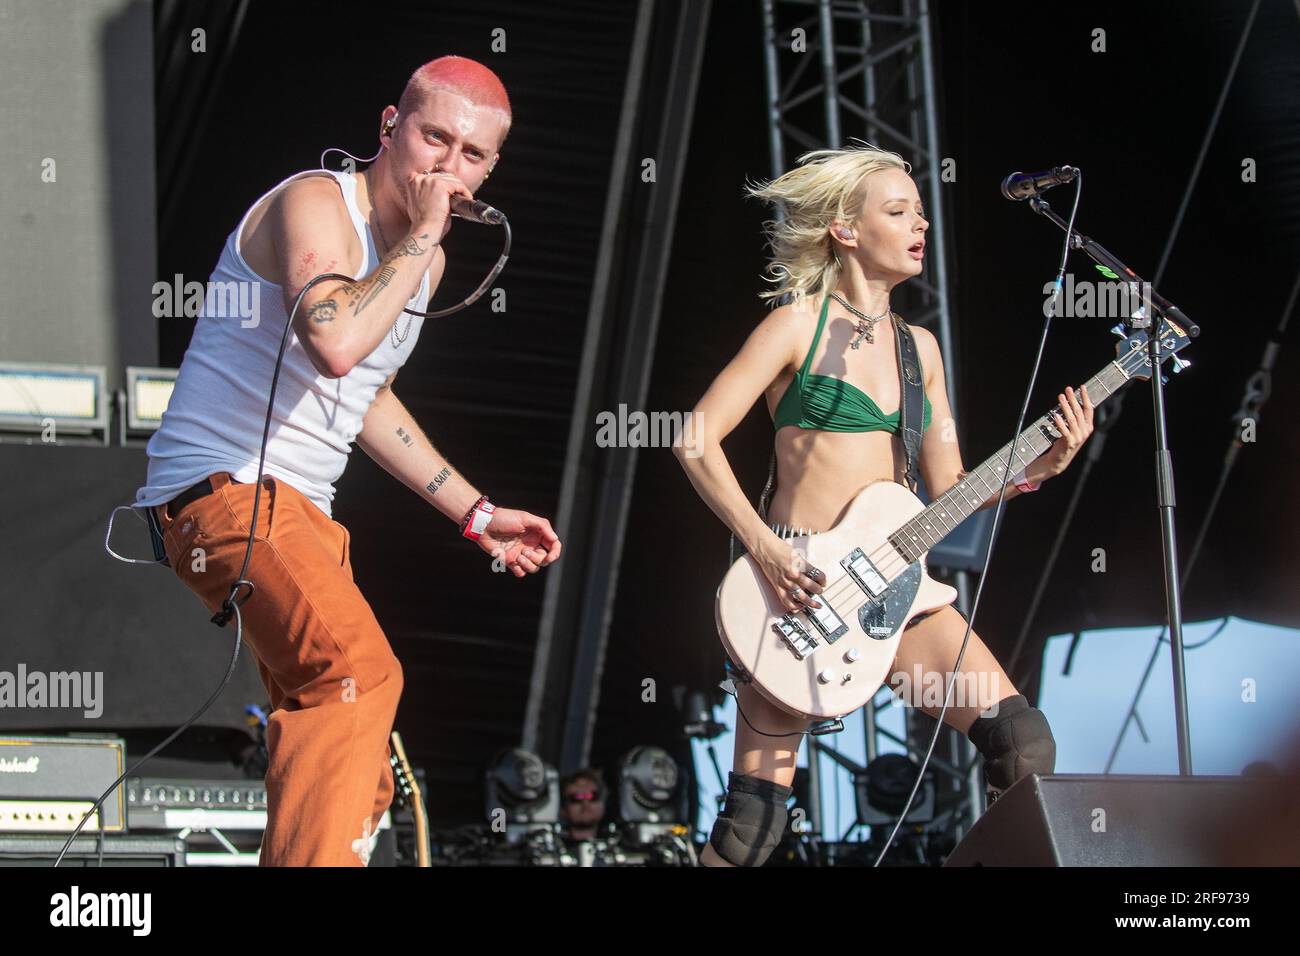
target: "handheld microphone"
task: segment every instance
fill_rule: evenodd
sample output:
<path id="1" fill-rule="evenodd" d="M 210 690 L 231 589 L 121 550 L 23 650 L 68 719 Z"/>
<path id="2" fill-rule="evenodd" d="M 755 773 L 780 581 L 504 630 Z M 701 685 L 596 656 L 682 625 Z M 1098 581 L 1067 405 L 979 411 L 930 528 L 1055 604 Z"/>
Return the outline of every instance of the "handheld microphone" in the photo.
<path id="1" fill-rule="evenodd" d="M 506 218 L 504 214 L 490 205 L 480 200 L 470 201 L 459 195 L 452 195 L 450 199 L 451 210 L 456 215 L 467 220 L 489 225 L 502 225 Z"/>
<path id="2" fill-rule="evenodd" d="M 1002 181 L 1001 192 L 1008 200 L 1019 201 L 1035 196 L 1049 188 L 1072 181 L 1079 172 L 1076 168 L 1066 165 L 1055 167 L 1049 171 L 1028 174 L 1017 172 L 1011 174 Z"/>

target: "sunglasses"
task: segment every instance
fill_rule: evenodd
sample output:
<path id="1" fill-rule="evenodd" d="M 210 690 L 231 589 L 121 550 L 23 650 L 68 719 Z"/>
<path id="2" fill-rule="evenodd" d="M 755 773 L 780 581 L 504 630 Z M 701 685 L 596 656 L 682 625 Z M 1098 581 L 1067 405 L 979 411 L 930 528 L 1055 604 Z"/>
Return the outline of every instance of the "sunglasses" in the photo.
<path id="1" fill-rule="evenodd" d="M 594 802 L 599 799 L 598 794 L 594 791 L 575 791 L 565 796 L 565 803 L 575 803 Z"/>

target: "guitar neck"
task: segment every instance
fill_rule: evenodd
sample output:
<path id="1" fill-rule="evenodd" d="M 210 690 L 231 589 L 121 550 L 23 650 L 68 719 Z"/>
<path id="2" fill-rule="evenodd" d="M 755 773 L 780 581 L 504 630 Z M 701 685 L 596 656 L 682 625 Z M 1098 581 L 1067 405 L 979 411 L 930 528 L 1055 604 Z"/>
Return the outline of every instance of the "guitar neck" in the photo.
<path id="1" fill-rule="evenodd" d="M 1060 435 L 1046 412 L 1027 427 L 1013 443 L 1006 444 L 889 537 L 890 543 L 911 563 L 932 548 L 991 497 L 997 495 L 1002 485 L 1050 448 Z M 1118 362 L 1113 361 L 1087 381 L 1086 387 L 1094 407 L 1099 406 L 1130 380 Z M 1009 458 L 1012 462 L 1010 475 L 1005 473 Z"/>

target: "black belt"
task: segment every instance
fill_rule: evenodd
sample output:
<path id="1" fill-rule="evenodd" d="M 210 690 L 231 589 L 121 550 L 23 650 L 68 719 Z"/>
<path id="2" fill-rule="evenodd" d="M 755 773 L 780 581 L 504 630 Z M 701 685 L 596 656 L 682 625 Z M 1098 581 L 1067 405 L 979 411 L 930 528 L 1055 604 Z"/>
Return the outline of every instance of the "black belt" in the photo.
<path id="1" fill-rule="evenodd" d="M 190 503 L 213 492 L 213 488 L 209 479 L 205 478 L 182 492 L 166 503 L 168 516 L 174 519 L 181 510 Z"/>
<path id="2" fill-rule="evenodd" d="M 166 508 L 168 517 L 174 519 L 185 506 L 213 492 L 213 488 L 209 479 L 206 478 L 186 489 L 164 504 L 147 508 L 147 517 L 151 535 L 151 540 L 156 560 L 170 565 L 166 553 L 163 532 L 157 510 L 160 506 Z"/>

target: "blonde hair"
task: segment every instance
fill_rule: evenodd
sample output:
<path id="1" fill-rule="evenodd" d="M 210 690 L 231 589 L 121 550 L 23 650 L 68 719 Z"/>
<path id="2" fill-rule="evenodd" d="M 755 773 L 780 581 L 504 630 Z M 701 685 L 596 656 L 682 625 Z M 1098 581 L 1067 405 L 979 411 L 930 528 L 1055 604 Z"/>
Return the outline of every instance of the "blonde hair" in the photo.
<path id="1" fill-rule="evenodd" d="M 856 140 L 863 145 L 811 151 L 799 156 L 799 165 L 764 185 L 746 185 L 745 194 L 782 205 L 785 215 L 782 220 L 766 220 L 762 227 L 773 252 L 763 278 L 777 287 L 759 293 L 761 298 L 773 300 L 790 294 L 796 307 L 805 296 L 820 298 L 835 289 L 841 269 L 828 228 L 837 219 L 848 223 L 856 219 L 865 199 L 865 177 L 886 168 L 899 168 L 910 174 L 911 166 L 899 154 Z"/>

